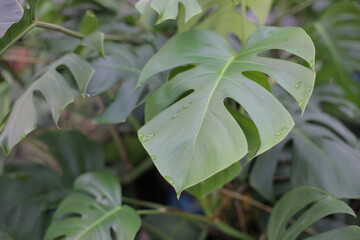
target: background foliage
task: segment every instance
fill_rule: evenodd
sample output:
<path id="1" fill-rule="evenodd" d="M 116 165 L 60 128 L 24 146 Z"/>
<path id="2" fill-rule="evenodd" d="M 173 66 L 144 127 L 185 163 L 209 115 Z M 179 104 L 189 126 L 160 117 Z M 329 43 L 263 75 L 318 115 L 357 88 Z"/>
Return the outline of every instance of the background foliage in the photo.
<path id="1" fill-rule="evenodd" d="M 146 0 L 134 1 L 62 0 L 56 1 L 34 0 L 2 0 L 0 5 L 0 144 L 3 150 L 0 155 L 0 238 L 8 240 L 36 239 L 139 239 L 217 239 L 322 240 L 336 237 L 343 240 L 360 239 L 359 221 L 356 217 L 360 211 L 360 139 L 360 7 L 357 1 L 305 0 Z"/>

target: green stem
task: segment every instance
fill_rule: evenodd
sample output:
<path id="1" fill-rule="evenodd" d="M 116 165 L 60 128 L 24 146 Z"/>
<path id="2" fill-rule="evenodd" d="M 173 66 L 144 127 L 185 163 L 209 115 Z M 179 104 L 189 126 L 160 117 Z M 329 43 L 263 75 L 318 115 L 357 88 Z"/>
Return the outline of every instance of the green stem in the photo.
<path id="1" fill-rule="evenodd" d="M 39 27 L 42 28 L 56 31 L 61 32 L 72 37 L 74 37 L 80 39 L 82 39 L 86 36 L 80 33 L 67 28 L 63 27 L 59 25 L 54 24 L 40 21 L 34 21 L 35 27 Z"/>
<path id="2" fill-rule="evenodd" d="M 134 182 L 137 178 L 138 178 L 144 173 L 151 169 L 154 166 L 152 161 L 150 159 L 146 159 L 146 160 L 142 162 L 139 166 L 135 167 L 125 178 L 123 182 L 126 184 Z"/>
<path id="3" fill-rule="evenodd" d="M 128 119 L 127 119 L 129 123 L 134 129 L 136 132 L 141 128 L 141 124 L 139 122 L 135 117 L 135 116 L 131 114 L 132 115 L 129 115 Z"/>
<path id="4" fill-rule="evenodd" d="M 150 202 L 140 200 L 127 197 L 122 197 L 123 202 L 129 204 L 137 206 L 144 207 L 152 209 L 159 209 L 168 208 L 168 207 L 163 205 Z"/>
<path id="5" fill-rule="evenodd" d="M 275 22 L 276 22 L 280 19 L 285 16 L 291 16 L 296 14 L 301 11 L 302 11 L 308 7 L 309 7 L 317 0 L 308 0 L 304 2 L 295 6 L 296 7 L 291 8 L 287 11 L 284 12 L 275 18 Z"/>
<path id="6" fill-rule="evenodd" d="M 209 202 L 207 198 L 198 198 L 198 201 L 202 209 L 205 213 L 205 214 L 207 217 L 211 217 L 213 216 L 213 212 L 210 206 Z"/>
<path id="7" fill-rule="evenodd" d="M 139 210 L 138 213 L 144 215 L 160 215 L 164 214 L 168 215 L 177 216 L 188 220 L 191 221 L 208 225 L 216 228 L 229 236 L 230 236 L 236 239 L 245 240 L 255 240 L 252 237 L 235 229 L 228 225 L 218 220 L 213 220 L 201 215 L 175 210 L 160 208 L 162 209 L 156 210 Z"/>

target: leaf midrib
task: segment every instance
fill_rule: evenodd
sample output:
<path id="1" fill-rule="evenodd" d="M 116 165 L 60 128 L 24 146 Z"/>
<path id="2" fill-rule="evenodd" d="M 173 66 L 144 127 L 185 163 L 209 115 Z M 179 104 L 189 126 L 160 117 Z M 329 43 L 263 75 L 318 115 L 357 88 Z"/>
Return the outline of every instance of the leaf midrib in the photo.
<path id="1" fill-rule="evenodd" d="M 198 132 L 197 130 L 194 140 L 195 138 L 195 143 L 193 146 L 192 151 L 190 157 L 190 159 L 192 159 L 194 153 L 197 140 L 203 124 L 203 122 L 208 111 L 208 110 L 212 97 L 214 94 L 218 86 L 227 70 L 234 60 L 235 58 L 235 56 L 231 56 L 227 61 L 223 67 L 220 71 L 213 87 L 209 94 L 208 100 L 205 106 L 205 110 L 200 123 L 199 125 Z M 186 171 L 185 172 L 187 173 L 189 169 L 191 161 L 188 161 L 188 163 L 186 167 Z M 178 196 L 179 198 L 179 195 L 183 189 L 183 182 L 180 189 L 180 193 L 179 191 Z"/>
<path id="2" fill-rule="evenodd" d="M 115 208 L 103 216 L 101 217 L 96 221 L 88 227 L 86 228 L 85 229 L 78 237 L 79 240 L 90 231 L 96 226 L 100 224 L 103 221 L 112 215 L 117 213 L 118 211 L 122 210 L 122 206 L 119 206 Z"/>

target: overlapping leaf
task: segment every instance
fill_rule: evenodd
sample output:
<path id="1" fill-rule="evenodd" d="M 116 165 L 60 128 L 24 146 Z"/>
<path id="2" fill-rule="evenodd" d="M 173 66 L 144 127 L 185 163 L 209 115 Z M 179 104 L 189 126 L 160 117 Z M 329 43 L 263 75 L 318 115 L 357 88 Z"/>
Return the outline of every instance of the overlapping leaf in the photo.
<path id="1" fill-rule="evenodd" d="M 360 106 L 360 84 L 354 81 L 353 76 L 354 72 L 360 72 L 360 10 L 354 3 L 342 2 L 333 5 L 326 9 L 319 21 L 315 23 L 312 35 L 316 39 L 318 59 L 322 61 L 322 67 L 319 73 L 319 81 L 327 81 L 330 79 L 334 79 L 345 91 L 347 98 L 359 106 Z"/>
<path id="2" fill-rule="evenodd" d="M 235 34 L 238 38 L 244 42 L 258 26 L 263 26 L 269 13 L 272 2 L 272 0 L 245 0 L 244 5 L 246 9 L 242 9 L 241 13 L 239 7 L 235 2 L 237 1 L 209 0 L 201 0 L 200 2 L 203 9 L 203 14 L 195 16 L 195 17 L 186 23 L 180 14 L 178 23 L 180 32 L 191 28 L 202 29 L 210 29 L 218 33 L 226 39 L 230 33 Z M 257 24 L 250 20 L 246 15 L 248 9 L 252 11 L 257 18 Z M 211 10 L 209 14 L 209 10 Z"/>
<path id="3" fill-rule="evenodd" d="M 4 0 L 0 2 L 0 38 L 2 38 L 6 32 L 13 24 L 19 22 L 23 15 L 23 9 L 17 0 Z"/>
<path id="4" fill-rule="evenodd" d="M 304 31 L 299 28 L 279 28 L 265 27 L 256 31 L 250 38 L 238 54 L 232 55 L 229 47 L 221 37 L 209 31 L 197 30 L 178 35 L 169 41 L 147 64 L 142 72 L 137 86 L 141 86 L 147 79 L 155 74 L 178 66 L 196 63 L 196 67 L 177 75 L 162 87 L 149 98 L 146 108 L 146 124 L 138 133 L 143 145 L 149 153 L 160 172 L 174 187 L 178 193 L 210 177 L 233 164 L 246 155 L 251 147 L 242 129 L 225 107 L 223 102 L 225 98 L 231 98 L 238 102 L 247 112 L 258 129 L 260 143 L 255 154 L 259 154 L 271 148 L 283 139 L 290 131 L 294 124 L 290 115 L 282 105 L 264 88 L 251 78 L 247 78 L 245 72 L 253 71 L 265 73 L 274 78 L 278 83 L 296 99 L 302 109 L 304 109 L 311 94 L 314 82 L 315 74 L 313 70 L 295 63 L 282 60 L 258 56 L 262 52 L 272 49 L 282 49 L 301 57 L 312 66 L 314 62 L 314 47 L 312 41 Z M 189 95 L 182 97 L 192 91 Z"/>
<path id="5" fill-rule="evenodd" d="M 291 172 L 290 177 L 292 186 L 312 185 L 323 189 L 333 195 L 340 198 L 360 198 L 360 191 L 358 185 L 360 178 L 358 173 L 360 170 L 360 152 L 356 147 L 356 137 L 337 119 L 321 111 L 318 106 L 326 102 L 330 102 L 340 107 L 347 106 L 354 107 L 345 103 L 340 96 L 331 94 L 321 95 L 321 91 L 317 91 L 307 111 L 301 119 L 298 115 L 295 127 L 283 144 L 279 145 L 258 157 L 252 171 L 250 181 L 252 186 L 267 199 L 271 200 L 275 199 L 273 179 L 282 153 L 289 150 L 283 148 L 286 143 L 292 142 L 289 159 L 291 159 Z"/>
<path id="6" fill-rule="evenodd" d="M 68 104 L 72 102 L 74 98 L 73 93 L 73 89 L 68 82 L 57 70 L 58 67 L 65 66 L 71 73 L 77 85 L 78 90 L 83 94 L 94 71 L 93 70 L 90 64 L 75 54 L 68 54 L 63 57 L 49 66 L 48 71 L 36 80 L 15 103 L 11 113 L 8 118 L 5 127 L 0 136 L 0 143 L 5 152 L 8 153 L 16 144 L 36 127 L 37 122 L 36 109 L 34 101 L 34 93 L 38 92 L 42 93 L 49 105 L 55 123 L 56 124 L 61 113 Z"/>
<path id="7" fill-rule="evenodd" d="M 185 15 L 185 21 L 187 21 L 193 17 L 194 16 L 202 12 L 202 9 L 198 1 L 199 0 L 140 0 L 136 5 L 136 7 L 139 11 L 140 13 L 144 14 L 146 10 L 146 8 L 150 7 L 156 11 L 159 15 L 158 23 L 169 19 L 176 19 L 178 15 L 179 9 L 179 4 L 182 4 L 184 6 L 186 14 Z"/>
<path id="8" fill-rule="evenodd" d="M 106 59 L 99 59 L 93 62 L 95 73 L 91 80 L 87 89 L 87 93 L 91 96 L 97 95 L 109 89 L 118 80 L 122 79 L 122 83 L 114 98 L 103 112 L 98 115 L 94 120 L 97 123 L 117 123 L 124 122 L 131 113 L 137 104 L 144 89 L 135 89 L 136 82 L 140 74 L 140 70 L 153 53 L 153 50 L 148 46 L 139 47 L 135 49 L 136 56 L 131 52 L 122 46 L 117 44 L 107 44 L 106 48 L 107 55 Z"/>
<path id="9" fill-rule="evenodd" d="M 323 191 L 319 189 L 310 187 L 300 187 L 289 192 L 280 199 L 273 211 L 270 218 L 267 232 L 269 240 L 296 240 L 300 233 L 317 221 L 329 215 L 337 213 L 343 213 L 351 215 L 355 217 L 356 215 L 350 207 L 344 202 L 334 198 Z M 360 238 L 360 234 L 359 227 L 354 226 L 333 230 L 343 234 L 340 239 L 351 239 L 350 236 L 357 236 L 354 239 Z M 299 216 L 295 223 L 287 228 L 286 229 L 287 224 L 291 217 L 310 204 L 314 204 L 312 206 Z M 309 239 L 327 239 L 327 238 L 331 232 L 325 233 Z M 334 234 L 329 236 L 334 239 Z"/>
<path id="10" fill-rule="evenodd" d="M 133 240 L 140 227 L 141 221 L 137 213 L 130 207 L 122 204 L 121 199 L 121 193 L 120 186 L 115 176 L 109 173 L 97 172 L 83 174 L 77 179 L 74 185 L 75 192 L 66 198 L 60 205 L 54 215 L 54 219 L 47 232 L 44 239 L 49 240 L 58 239 L 60 236 L 70 240 L 110 240 L 114 239 L 123 240 Z"/>
<path id="11" fill-rule="evenodd" d="M 5 35 L 2 35 L 6 29 L 0 29 L 0 56 L 15 42 L 19 39 L 27 32 L 34 27 L 35 13 L 37 0 L 27 0 L 28 4 L 29 4 L 29 8 L 25 8 L 24 13 L 23 11 L 23 16 L 20 21 L 14 24 L 6 31 Z M 0 8 L 0 26 L 1 24 L 1 18 L 5 16 L 6 17 L 14 18 L 14 21 L 18 19 L 19 14 L 13 15 L 9 13 L 10 5 L 5 6 L 1 6 L 3 4 L 9 3 L 14 4 L 18 4 L 16 0 L 8 1 L 10 0 L 1 1 Z M 6 14 L 2 12 L 6 10 Z M 15 8 L 18 9 L 19 6 Z"/>

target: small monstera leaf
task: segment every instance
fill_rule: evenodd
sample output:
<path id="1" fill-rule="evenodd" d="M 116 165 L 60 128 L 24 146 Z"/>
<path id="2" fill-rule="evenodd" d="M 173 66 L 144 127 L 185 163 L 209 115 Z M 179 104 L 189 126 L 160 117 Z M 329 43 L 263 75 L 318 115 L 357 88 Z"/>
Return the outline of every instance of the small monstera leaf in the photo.
<path id="1" fill-rule="evenodd" d="M 0 136 L 0 145 L 7 154 L 19 141 L 36 128 L 37 122 L 36 109 L 34 101 L 34 92 L 41 92 L 49 104 L 53 119 L 57 123 L 59 117 L 64 108 L 74 100 L 73 89 L 68 82 L 57 70 L 57 68 L 65 66 L 71 73 L 77 85 L 78 90 L 83 94 L 94 71 L 89 63 L 77 55 L 72 53 L 64 56 L 62 58 L 50 65 L 48 71 L 46 72 L 33 83 L 15 103 L 11 113 L 7 118 L 6 125 Z"/>
<path id="2" fill-rule="evenodd" d="M 344 89 L 347 98 L 359 106 L 360 106 L 360 84 L 354 80 L 353 74 L 360 71 L 360 48 L 360 9 L 353 3 L 344 2 L 340 3 L 334 4 L 325 10 L 319 21 L 314 24 L 314 28 L 311 35 L 317 40 L 317 57 L 322 63 L 322 67 L 319 72 L 319 81 L 328 81 L 329 79 L 333 79 Z"/>
<path id="3" fill-rule="evenodd" d="M 184 6 L 186 14 L 185 15 L 185 20 L 187 21 L 193 17 L 194 16 L 202 12 L 202 9 L 200 5 L 197 0 L 140 0 L 136 5 L 136 7 L 140 13 L 144 14 L 146 10 L 149 6 L 153 9 L 159 14 L 159 18 L 158 21 L 159 23 L 169 19 L 176 19 L 178 15 L 179 8 L 179 4 L 182 4 Z"/>
<path id="4" fill-rule="evenodd" d="M 14 43 L 35 26 L 34 22 L 35 18 L 35 13 L 37 0 L 27 0 L 29 8 L 22 9 L 17 0 L 1 0 L 0 5 L 0 56 Z M 8 22 L 12 24 L 10 28 Z"/>
<path id="5" fill-rule="evenodd" d="M 120 186 L 115 176 L 111 174 L 102 172 L 94 172 L 81 175 L 76 181 L 74 185 L 74 192 L 63 201 L 55 212 L 53 221 L 46 233 L 44 240 L 50 240 L 59 239 L 59 237 L 64 237 L 69 240 L 110 240 L 114 239 L 123 240 L 130 240 L 134 238 L 141 225 L 141 220 L 137 213 L 130 206 L 122 205 L 121 198 L 121 191 Z"/>
<path id="6" fill-rule="evenodd" d="M 272 0 L 247 0 L 243 1 L 245 10 L 244 8 L 240 13 L 239 7 L 236 1 L 226 0 L 199 0 L 203 9 L 203 14 L 198 15 L 189 21 L 184 21 L 183 16 L 179 14 L 179 19 L 178 24 L 180 32 L 186 31 L 191 28 L 200 29 L 210 29 L 227 39 L 229 33 L 235 34 L 238 38 L 244 42 L 257 28 L 257 26 L 262 26 L 264 25 L 271 8 Z M 247 18 L 246 13 L 248 9 L 253 12 L 257 19 L 257 24 Z"/>
<path id="7" fill-rule="evenodd" d="M 177 75 L 163 86 L 148 99 L 146 109 L 146 125 L 141 128 L 138 134 L 143 145 L 149 153 L 160 172 L 174 187 L 179 194 L 184 190 L 210 177 L 238 161 L 248 153 L 252 146 L 248 146 L 248 142 L 243 130 L 224 105 L 224 98 L 230 98 L 238 102 L 247 112 L 257 127 L 260 143 L 254 156 L 271 148 L 283 139 L 290 131 L 294 124 L 290 114 L 269 91 L 256 82 L 257 78 L 247 77 L 249 72 L 259 72 L 267 74 L 273 78 L 288 92 L 294 97 L 300 106 L 304 110 L 313 89 L 315 74 L 313 70 L 293 62 L 259 56 L 262 52 L 274 49 L 282 49 L 299 56 L 312 66 L 314 62 L 314 46 L 308 35 L 301 28 L 281 28 L 265 27 L 256 31 L 250 38 L 239 53 L 235 55 L 231 53 L 230 48 L 220 36 L 210 31 L 200 30 L 188 32 L 175 36 L 156 54 L 152 58 L 143 69 L 138 83 L 139 87 L 150 77 L 160 72 L 183 65 L 196 64 L 194 68 Z"/>
<path id="8" fill-rule="evenodd" d="M 23 15 L 23 9 L 17 0 L 4 0 L 0 2 L 0 38 L 2 38 L 6 32 L 13 24 L 19 22 Z"/>
<path id="9" fill-rule="evenodd" d="M 311 187 L 299 187 L 299 188 L 292 190 L 282 197 L 276 205 L 270 217 L 268 228 L 268 236 L 269 240 L 294 240 L 308 227 L 317 221 L 329 215 L 337 213 L 343 213 L 351 215 L 355 217 L 356 215 L 350 207 L 346 203 L 331 196 L 322 190 Z M 348 227 L 337 229 L 331 232 L 337 236 L 336 232 L 342 232 L 343 234 L 340 239 L 360 239 L 360 234 L 359 227 L 355 226 Z M 287 224 L 291 217 L 310 204 L 314 204 L 298 217 L 294 224 L 286 228 Z M 306 239 L 337 239 L 332 235 L 328 238 L 324 238 L 329 235 L 330 232 L 317 235 L 316 237 Z M 354 238 L 348 238 L 351 236 L 357 236 Z"/>

